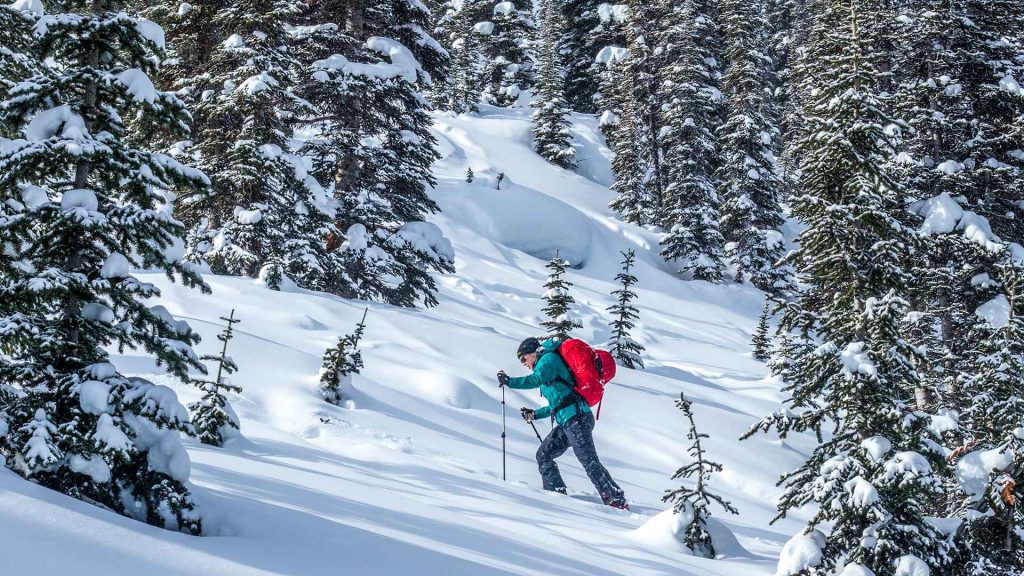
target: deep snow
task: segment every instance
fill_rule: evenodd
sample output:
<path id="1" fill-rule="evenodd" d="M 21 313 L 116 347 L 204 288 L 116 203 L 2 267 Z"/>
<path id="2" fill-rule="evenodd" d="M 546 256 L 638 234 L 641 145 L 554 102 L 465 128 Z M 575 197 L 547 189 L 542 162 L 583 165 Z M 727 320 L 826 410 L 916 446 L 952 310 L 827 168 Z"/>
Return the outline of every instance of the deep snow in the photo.
<path id="1" fill-rule="evenodd" d="M 736 437 L 775 407 L 781 395 L 762 364 L 750 358 L 749 339 L 764 299 L 750 287 L 681 281 L 658 256 L 658 234 L 618 221 L 609 210 L 610 153 L 602 144 L 594 117 L 573 117 L 579 167 L 575 173 L 551 167 L 530 150 L 529 111 L 486 108 L 477 116 L 437 116 L 435 129 L 444 158 L 435 166 L 439 182 L 433 196 L 444 211 L 432 219 L 455 246 L 457 274 L 440 277 L 440 307 L 406 310 L 297 290 L 272 292 L 250 279 L 208 276 L 214 294 L 206 296 L 170 283 L 159 273 L 136 272 L 165 292 L 159 303 L 204 335 L 199 352 L 213 353 L 221 317 L 234 308 L 242 321 L 228 351 L 241 367 L 232 380 L 245 390 L 231 398 L 244 434 L 218 449 L 187 440 L 192 466 L 191 481 L 210 537 L 196 538 L 147 526 L 33 485 L 0 466 L 0 555 L 6 573 L 102 575 L 119 574 L 377 574 L 630 574 L 748 575 L 774 573 L 781 548 L 803 525 L 789 518 L 772 525 L 779 472 L 798 465 L 807 446 L 800 437 L 781 442 L 764 435 L 740 443 Z M 543 493 L 533 457 L 538 441 L 518 416 L 518 407 L 539 405 L 538 393 L 508 391 L 508 482 L 501 481 L 501 395 L 493 376 L 499 368 L 522 375 L 513 353 L 522 337 L 538 335 L 545 261 L 557 252 L 571 261 L 577 314 L 586 327 L 577 335 L 599 344 L 609 337 L 606 312 L 623 249 L 636 248 L 640 322 L 634 337 L 647 347 L 647 371 L 621 370 L 607 397 L 595 434 L 599 454 L 633 504 L 632 513 L 603 507 L 571 453 L 559 459 L 571 496 Z M 690 557 L 674 537 L 678 527 L 660 500 L 674 470 L 686 461 L 686 423 L 673 403 L 681 390 L 693 399 L 698 426 L 709 435 L 710 456 L 726 466 L 712 484 L 742 512 L 739 516 L 715 515 L 720 560 Z M 352 328 L 369 305 L 363 351 L 366 368 L 347 391 L 348 407 L 328 406 L 317 394 L 317 375 L 324 350 Z M 198 390 L 174 382 L 140 354 L 114 355 L 119 370 L 172 386 L 184 403 L 198 399 Z M 472 185 L 465 182 L 467 166 L 477 175 Z"/>

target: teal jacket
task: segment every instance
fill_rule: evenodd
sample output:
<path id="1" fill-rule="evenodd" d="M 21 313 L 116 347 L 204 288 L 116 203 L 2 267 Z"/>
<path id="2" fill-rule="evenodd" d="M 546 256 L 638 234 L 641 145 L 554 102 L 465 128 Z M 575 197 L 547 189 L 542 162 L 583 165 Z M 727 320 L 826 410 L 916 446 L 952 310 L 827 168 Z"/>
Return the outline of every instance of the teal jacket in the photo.
<path id="1" fill-rule="evenodd" d="M 535 419 L 549 418 L 553 409 L 561 404 L 566 397 L 573 393 L 574 379 L 568 367 L 557 351 L 561 342 L 549 339 L 542 343 L 543 349 L 531 374 L 527 376 L 509 378 L 508 387 L 516 389 L 527 389 L 540 388 L 540 392 L 549 404 L 535 411 Z M 557 423 L 563 425 L 574 416 L 582 412 L 590 413 L 590 409 L 582 399 L 580 401 L 567 406 L 554 415 Z"/>

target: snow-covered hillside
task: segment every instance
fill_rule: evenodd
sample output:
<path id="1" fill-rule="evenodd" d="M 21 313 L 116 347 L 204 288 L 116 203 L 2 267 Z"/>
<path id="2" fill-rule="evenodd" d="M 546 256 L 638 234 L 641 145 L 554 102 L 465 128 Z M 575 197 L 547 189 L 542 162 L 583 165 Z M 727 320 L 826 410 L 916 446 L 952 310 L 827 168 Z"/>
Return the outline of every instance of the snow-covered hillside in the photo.
<path id="1" fill-rule="evenodd" d="M 458 273 L 440 278 L 440 307 L 410 310 L 370 304 L 363 350 L 366 368 L 346 393 L 350 405 L 341 409 L 322 402 L 316 388 L 323 351 L 354 327 L 367 304 L 304 291 L 269 291 L 250 279 L 207 276 L 213 295 L 186 290 L 153 273 L 138 274 L 163 288 L 162 304 L 203 334 L 202 352 L 214 352 L 221 317 L 234 308 L 242 321 L 229 351 L 242 368 L 233 380 L 245 389 L 231 400 L 241 419 L 243 436 L 217 449 L 188 440 L 193 487 L 209 537 L 199 538 L 156 529 L 33 485 L 0 466 L 0 554 L 6 574 L 214 574 L 218 575 L 459 574 L 772 574 L 782 544 L 802 526 L 790 518 L 771 526 L 778 473 L 797 465 L 806 446 L 759 436 L 741 443 L 736 439 L 750 424 L 776 407 L 780 394 L 762 364 L 750 358 L 749 339 L 764 297 L 749 287 L 680 281 L 657 255 L 657 235 L 617 220 L 608 210 L 609 158 L 591 117 L 574 116 L 579 169 L 572 173 L 554 168 L 530 151 L 529 110 L 487 108 L 477 117 L 438 116 L 435 129 L 444 158 L 435 166 L 439 183 L 432 195 L 444 211 L 432 219 L 455 245 Z M 640 319 L 636 338 L 647 347 L 647 371 L 622 370 L 608 393 L 595 434 L 599 454 L 634 506 L 630 513 L 603 507 L 571 453 L 559 460 L 571 497 L 542 492 L 534 458 L 538 440 L 518 415 L 519 406 L 536 407 L 543 400 L 535 393 L 508 392 L 508 481 L 502 481 L 501 396 L 493 375 L 500 368 L 522 375 L 513 351 L 522 337 L 538 335 L 545 264 L 556 251 L 570 261 L 583 338 L 599 344 L 608 339 L 607 314 L 622 249 L 636 248 Z M 740 516 L 718 515 L 720 560 L 694 559 L 675 538 L 660 495 L 675 484 L 669 477 L 686 459 L 686 424 L 673 402 L 682 390 L 695 401 L 697 424 L 710 435 L 710 455 L 725 466 L 714 487 L 740 509 Z M 115 356 L 120 370 L 172 385 L 184 402 L 194 401 L 198 391 L 157 375 L 161 370 L 129 352 Z M 474 183 L 466 183 L 467 167 L 475 173 Z"/>

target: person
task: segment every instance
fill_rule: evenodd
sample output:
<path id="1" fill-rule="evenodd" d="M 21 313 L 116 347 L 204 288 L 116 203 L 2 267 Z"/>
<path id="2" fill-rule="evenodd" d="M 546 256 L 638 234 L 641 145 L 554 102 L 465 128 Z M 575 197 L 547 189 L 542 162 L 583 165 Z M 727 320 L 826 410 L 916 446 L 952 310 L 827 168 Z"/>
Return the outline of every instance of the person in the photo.
<path id="1" fill-rule="evenodd" d="M 520 412 L 527 422 L 552 417 L 557 424 L 543 441 L 535 454 L 545 490 L 566 494 L 566 487 L 555 460 L 571 447 L 605 504 L 622 509 L 629 509 L 623 491 L 614 481 L 608 471 L 599 460 L 593 440 L 594 418 L 589 406 L 574 389 L 573 376 L 568 366 L 557 352 L 561 342 L 549 339 L 542 342 L 535 338 L 526 338 L 519 347 L 516 354 L 521 364 L 533 372 L 525 377 L 509 377 L 502 369 L 497 376 L 500 385 L 516 389 L 538 389 L 549 405 L 533 410 L 524 406 Z"/>

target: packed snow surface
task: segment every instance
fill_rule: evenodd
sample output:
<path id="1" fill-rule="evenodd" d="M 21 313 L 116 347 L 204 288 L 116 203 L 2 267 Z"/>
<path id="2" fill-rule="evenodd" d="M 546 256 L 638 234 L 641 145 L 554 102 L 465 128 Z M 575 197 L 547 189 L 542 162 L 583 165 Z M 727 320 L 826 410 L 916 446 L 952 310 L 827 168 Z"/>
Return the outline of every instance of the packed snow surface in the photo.
<path id="1" fill-rule="evenodd" d="M 764 297 L 751 287 L 681 281 L 658 255 L 658 233 L 623 223 L 609 211 L 610 157 L 592 116 L 572 116 L 578 169 L 566 172 L 547 163 L 530 150 L 530 110 L 484 108 L 478 117 L 437 115 L 435 132 L 443 158 L 434 166 L 439 185 L 431 194 L 444 211 L 408 233 L 440 256 L 455 255 L 456 274 L 438 276 L 440 305 L 433 309 L 401 309 L 300 290 L 271 291 L 254 279 L 207 275 L 211 296 L 170 283 L 162 273 L 132 269 L 132 276 L 160 287 L 162 297 L 150 303 L 175 330 L 201 333 L 200 354 L 219 353 L 223 315 L 242 319 L 227 350 L 241 368 L 231 381 L 244 389 L 230 398 L 243 434 L 217 449 L 188 438 L 182 450 L 171 433 L 130 421 L 139 443 L 149 448 L 151 465 L 190 482 L 209 537 L 198 538 L 155 528 L 39 487 L 0 466 L 0 551 L 7 573 L 102 575 L 428 575 L 765 575 L 821 560 L 817 534 L 789 539 L 803 528 L 804 510 L 770 525 L 781 490 L 774 485 L 781 472 L 799 466 L 812 440 L 795 434 L 783 442 L 765 434 L 740 443 L 737 437 L 781 400 L 778 382 L 767 378 L 765 365 L 750 358 L 749 343 Z M 636 249 L 640 320 L 634 338 L 647 347 L 645 372 L 621 369 L 607 392 L 595 433 L 597 451 L 633 505 L 629 512 L 605 508 L 570 451 L 558 461 L 571 495 L 543 492 L 534 458 L 538 442 L 517 409 L 543 403 L 536 391 L 506 391 L 507 480 L 502 480 L 502 394 L 493 377 L 498 368 L 523 375 L 513 352 L 524 337 L 539 335 L 546 260 L 558 253 L 574 265 L 567 274 L 584 328 L 575 334 L 599 345 L 607 343 L 614 278 L 625 250 Z M 737 517 L 712 509 L 711 529 L 721 558 L 712 560 L 689 555 L 677 538 L 681 519 L 661 499 L 676 469 L 687 462 L 687 424 L 674 403 L 682 390 L 691 400 L 711 458 L 725 465 L 711 486 L 740 509 Z M 199 391 L 168 377 L 142 352 L 112 350 L 112 362 L 129 377 L 146 409 L 172 411 L 199 398 Z M 368 307 L 362 350 L 366 369 L 345 386 L 345 407 L 326 405 L 316 391 L 323 353 L 358 322 Z M 96 440 L 114 448 L 129 442 L 110 421 L 102 381 L 114 376 L 112 366 L 100 364 L 80 391 L 84 409 L 102 413 Z M 64 196 L 65 207 L 93 204 L 85 193 Z M 98 480 L 106 473 L 92 461 L 75 465 Z M 121 275 L 125 263 L 112 255 L 107 273 Z M 480 176 L 472 185 L 464 182 L 468 167 Z"/>

